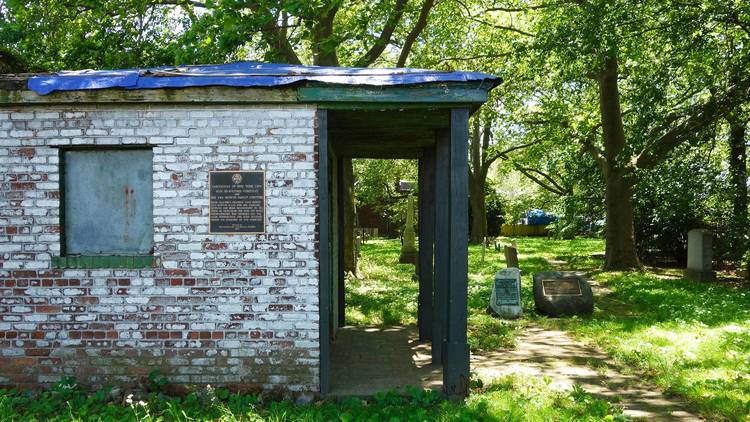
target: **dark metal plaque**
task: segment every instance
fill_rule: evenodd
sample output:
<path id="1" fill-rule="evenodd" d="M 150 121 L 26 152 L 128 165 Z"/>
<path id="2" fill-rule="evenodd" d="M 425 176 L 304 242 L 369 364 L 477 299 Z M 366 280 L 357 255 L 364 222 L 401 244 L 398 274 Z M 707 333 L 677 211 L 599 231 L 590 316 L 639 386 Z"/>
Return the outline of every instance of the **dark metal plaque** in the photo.
<path id="1" fill-rule="evenodd" d="M 263 171 L 215 171 L 209 173 L 209 233 L 232 233 L 236 234 L 255 233 L 265 233 L 265 177 Z"/>
<path id="2" fill-rule="evenodd" d="M 579 279 L 574 277 L 562 277 L 564 278 L 548 279 L 542 280 L 543 294 L 546 296 L 582 296 L 582 292 Z"/>
<path id="3" fill-rule="evenodd" d="M 495 278 L 495 303 L 497 306 L 508 305 L 520 305 L 519 300 L 519 291 L 518 280 L 514 278 Z"/>

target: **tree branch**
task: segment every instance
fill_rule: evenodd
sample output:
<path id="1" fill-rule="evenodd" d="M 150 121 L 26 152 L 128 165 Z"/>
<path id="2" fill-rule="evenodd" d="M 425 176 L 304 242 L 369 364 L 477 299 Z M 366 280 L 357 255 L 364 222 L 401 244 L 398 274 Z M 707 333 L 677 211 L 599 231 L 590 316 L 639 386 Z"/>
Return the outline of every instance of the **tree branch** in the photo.
<path id="1" fill-rule="evenodd" d="M 550 192 L 562 196 L 568 195 L 573 192 L 568 189 L 562 187 L 547 174 L 532 168 L 523 167 L 513 162 L 514 167 L 528 178 Z M 551 186 L 531 173 L 538 174 L 551 183 Z"/>
<path id="2" fill-rule="evenodd" d="M 434 64 L 441 64 L 446 62 L 455 61 L 467 61 L 486 58 L 498 58 L 503 57 L 510 56 L 510 53 L 502 53 L 498 54 L 482 54 L 473 56 L 459 57 L 448 57 L 442 58 Z"/>
<path id="3" fill-rule="evenodd" d="M 530 33 L 514 27 L 510 26 L 496 24 L 492 23 L 470 16 L 469 19 L 478 23 L 489 26 L 499 29 L 513 32 L 529 37 L 534 37 L 534 34 Z"/>
<path id="4" fill-rule="evenodd" d="M 419 16 L 413 28 L 406 37 L 397 62 L 396 67 L 404 67 L 409 54 L 414 43 L 418 37 L 427 25 L 428 16 L 435 3 L 435 0 L 424 0 L 424 1 L 420 10 Z"/>
<path id="5" fill-rule="evenodd" d="M 522 149 L 541 143 L 541 141 L 540 140 L 536 140 L 531 142 L 511 147 L 496 153 L 495 156 L 497 156 L 496 158 L 506 157 L 507 159 L 507 154 L 517 150 Z"/>
<path id="6" fill-rule="evenodd" d="M 393 11 L 388 18 L 379 37 L 368 51 L 359 59 L 355 63 L 355 67 L 369 67 L 374 61 L 378 59 L 390 41 L 393 33 L 395 30 L 403 15 L 407 0 L 397 0 Z"/>
<path id="7" fill-rule="evenodd" d="M 662 161 L 676 148 L 689 139 L 694 134 L 731 112 L 737 105 L 750 99 L 750 76 L 740 80 L 721 95 L 712 95 L 711 99 L 702 104 L 697 105 L 681 116 L 672 115 L 665 118 L 668 122 L 681 120 L 683 121 L 659 136 L 660 131 L 664 130 L 664 125 L 658 127 L 651 131 L 646 138 L 656 139 L 647 145 L 633 161 L 636 167 L 644 169 L 652 168 Z"/>
<path id="8" fill-rule="evenodd" d="M 184 6 L 188 5 L 194 7 L 203 8 L 207 8 L 206 4 L 202 2 L 193 0 L 154 0 L 152 4 L 161 5 L 169 5 Z"/>
<path id="9" fill-rule="evenodd" d="M 602 125 L 601 123 L 592 127 L 586 137 L 578 139 L 577 141 L 580 145 L 580 153 L 587 152 L 596 162 L 602 171 L 605 171 L 607 160 L 605 156 L 604 151 L 595 145 L 594 142 L 598 130 Z"/>
<path id="10" fill-rule="evenodd" d="M 313 21 L 313 29 L 312 33 L 313 39 L 312 47 L 313 51 L 313 61 L 315 65 L 330 66 L 339 66 L 339 61 L 336 52 L 337 43 L 333 36 L 334 32 L 333 28 L 335 16 L 339 9 L 340 3 L 330 5 L 329 9 L 319 15 L 317 19 Z"/>
<path id="11" fill-rule="evenodd" d="M 558 6 L 571 3 L 575 3 L 577 1 L 561 1 L 551 3 L 534 5 L 530 5 L 525 7 L 507 7 L 497 6 L 486 9 L 485 8 L 485 12 L 494 12 L 496 11 L 513 13 L 520 12 L 524 12 Z"/>

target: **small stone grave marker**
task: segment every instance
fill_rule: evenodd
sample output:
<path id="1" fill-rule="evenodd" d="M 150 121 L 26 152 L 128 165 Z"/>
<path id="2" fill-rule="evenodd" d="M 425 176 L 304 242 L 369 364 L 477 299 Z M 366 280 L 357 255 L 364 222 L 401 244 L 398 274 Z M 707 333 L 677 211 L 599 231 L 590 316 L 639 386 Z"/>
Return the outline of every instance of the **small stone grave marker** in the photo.
<path id="1" fill-rule="evenodd" d="M 584 278 L 573 272 L 554 272 L 534 273 L 534 297 L 537 310 L 541 313 L 553 317 L 580 315 L 587 315 L 593 313 L 593 294 L 590 286 Z"/>
<path id="2" fill-rule="evenodd" d="M 490 308 L 499 316 L 505 318 L 518 318 L 522 313 L 520 294 L 520 270 L 517 268 L 507 268 L 496 272 L 490 302 Z"/>
<path id="3" fill-rule="evenodd" d="M 716 274 L 712 267 L 712 260 L 713 256 L 712 249 L 712 242 L 713 234 L 711 231 L 703 229 L 693 229 L 688 232 L 688 254 L 687 267 L 685 273 L 686 278 L 697 281 L 716 281 Z"/>
<path id="4" fill-rule="evenodd" d="M 515 246 L 504 246 L 504 253 L 506 261 L 506 268 L 518 268 L 519 264 L 518 260 L 517 249 Z"/>

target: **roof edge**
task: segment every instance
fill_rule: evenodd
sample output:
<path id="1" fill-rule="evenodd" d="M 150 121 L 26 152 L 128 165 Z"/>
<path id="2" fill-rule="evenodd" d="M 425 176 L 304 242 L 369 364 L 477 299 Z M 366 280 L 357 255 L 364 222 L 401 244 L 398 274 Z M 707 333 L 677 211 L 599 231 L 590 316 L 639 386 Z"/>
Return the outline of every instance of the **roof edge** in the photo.
<path id="1" fill-rule="evenodd" d="M 273 88 L 294 85 L 301 83 L 316 83 L 336 85 L 363 86 L 406 86 L 426 83 L 485 82 L 488 90 L 500 83 L 500 77 L 480 72 L 442 71 L 408 68 L 356 68 L 309 66 L 247 62 L 216 65 L 205 65 L 149 68 L 142 69 L 97 70 L 65 71 L 53 74 L 37 75 L 28 77 L 27 88 L 42 96 L 57 91 L 74 91 L 119 88 L 136 90 L 166 88 L 182 88 L 204 86 L 260 87 Z"/>
<path id="2" fill-rule="evenodd" d="M 258 87 L 208 86 L 173 88 L 128 89 L 120 88 L 111 88 L 64 91 L 56 91 L 46 95 L 40 95 L 28 89 L 18 89 L 18 83 L 13 90 L 0 82 L 0 105 L 25 104 L 83 104 L 176 103 L 251 104 L 285 103 L 310 104 L 320 104 L 330 108 L 337 104 L 351 108 L 362 108 L 369 104 L 374 107 L 398 108 L 404 106 L 417 107 L 421 106 L 476 105 L 486 102 L 488 91 L 497 84 L 490 85 L 487 81 L 473 81 L 469 82 L 449 82 L 378 86 L 343 85 L 312 83 L 299 83 L 291 86 Z"/>

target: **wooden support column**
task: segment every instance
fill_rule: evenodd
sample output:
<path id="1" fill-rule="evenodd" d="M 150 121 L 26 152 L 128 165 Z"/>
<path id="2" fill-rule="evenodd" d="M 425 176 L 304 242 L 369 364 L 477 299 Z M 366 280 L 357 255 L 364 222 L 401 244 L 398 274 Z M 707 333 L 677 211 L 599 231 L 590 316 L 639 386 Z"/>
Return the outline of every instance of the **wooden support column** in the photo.
<path id="1" fill-rule="evenodd" d="M 344 183 L 344 159 L 338 157 L 337 162 L 337 205 L 338 209 L 337 216 L 338 237 L 336 240 L 338 243 L 338 267 L 337 269 L 338 275 L 337 279 L 338 283 L 337 293 L 338 315 L 338 327 L 343 327 L 345 324 L 345 283 L 346 265 L 345 261 L 346 247 L 345 237 L 347 233 L 345 231 L 345 204 L 347 192 Z"/>
<path id="2" fill-rule="evenodd" d="M 435 153 L 434 148 L 428 148 L 419 161 L 419 214 L 418 218 L 419 242 L 419 254 L 418 258 L 419 268 L 419 288 L 418 315 L 419 337 L 420 341 L 431 341 L 433 337 L 433 261 L 434 239 L 434 191 L 434 167 Z"/>
<path id="3" fill-rule="evenodd" d="M 319 308 L 320 312 L 319 329 L 320 355 L 320 394 L 327 394 L 330 389 L 331 309 L 332 272 L 331 263 L 331 214 L 330 191 L 329 156 L 327 110 L 317 109 L 318 158 L 318 214 L 319 220 L 318 229 L 319 241 L 318 245 L 319 251 Z"/>
<path id="4" fill-rule="evenodd" d="M 443 379 L 444 390 L 449 397 L 466 397 L 469 391 L 469 363 L 470 355 L 467 339 L 468 230 L 468 129 L 469 110 L 464 108 L 451 109 L 450 144 L 450 154 L 449 215 L 450 216 L 448 258 L 449 275 L 447 305 L 447 332 L 445 336 Z"/>
<path id="5" fill-rule="evenodd" d="M 446 130 L 437 130 L 436 135 L 435 158 L 435 199 L 434 203 L 435 213 L 434 272 L 434 300 L 433 305 L 434 313 L 432 355 L 432 362 L 443 364 L 444 360 L 443 350 L 446 333 L 446 327 L 448 315 L 447 310 L 447 301 L 449 274 L 449 256 L 450 228 L 451 224 L 449 211 L 450 159 L 450 132 Z"/>

